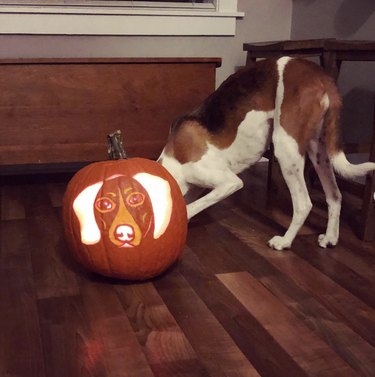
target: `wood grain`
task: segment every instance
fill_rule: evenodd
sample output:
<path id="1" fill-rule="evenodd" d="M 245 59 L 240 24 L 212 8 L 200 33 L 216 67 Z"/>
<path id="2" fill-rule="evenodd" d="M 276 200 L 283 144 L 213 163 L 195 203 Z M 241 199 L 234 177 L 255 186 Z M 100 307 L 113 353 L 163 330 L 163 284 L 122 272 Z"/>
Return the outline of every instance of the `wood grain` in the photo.
<path id="1" fill-rule="evenodd" d="M 230 273 L 217 275 L 219 279 L 245 307 L 264 327 L 275 339 L 291 356 L 308 374 L 331 377 L 337 376 L 356 376 L 357 374 L 344 362 L 319 338 L 302 323 L 263 286 L 247 272 L 242 272 L 238 273 Z M 304 338 L 304 342 L 300 341 Z"/>
<path id="2" fill-rule="evenodd" d="M 211 375 L 219 377 L 230 376 L 235 376 L 260 377 L 257 372 L 222 326 L 204 303 L 191 287 L 185 278 L 176 271 L 170 271 L 172 272 L 154 283 L 162 298 L 191 343 L 197 354 L 201 359 L 204 365 Z M 172 285 L 175 289 L 170 288 Z"/>
<path id="3" fill-rule="evenodd" d="M 321 192 L 312 188 L 314 207 L 303 231 L 297 237 L 290 251 L 278 252 L 269 249 L 265 242 L 274 235 L 282 233 L 290 216 L 291 203 L 282 188 L 268 197 L 265 188 L 267 166 L 261 164 L 243 175 L 246 184 L 243 190 L 201 213 L 190 222 L 187 242 L 182 258 L 161 276 L 149 281 L 136 283 L 105 278 L 86 271 L 75 262 L 65 243 L 61 218 L 61 202 L 69 176 L 43 175 L 8 177 L 0 182 L 1 214 L 0 235 L 0 376 L 9 377 L 289 377 L 343 377 L 350 376 L 373 377 L 375 368 L 375 335 L 374 282 L 375 244 L 358 241 L 350 224 L 351 214 L 359 209 L 357 199 L 344 198 L 340 243 L 335 249 L 322 250 L 316 244 L 316 238 L 325 226 L 327 215 Z"/>
<path id="4" fill-rule="evenodd" d="M 43 348 L 34 286 L 32 266 L 28 241 L 28 230 L 24 221 L 15 220 L 2 222 L 0 230 L 0 331 L 0 376 L 20 376 L 41 377 L 46 376 L 43 358 Z"/>
<path id="5" fill-rule="evenodd" d="M 124 136 L 124 143 L 129 156 L 157 158 L 166 142 L 170 126 L 176 117 L 196 107 L 215 89 L 215 71 L 221 59 L 179 59 L 88 59 L 0 60 L 0 117 L 2 121 L 0 127 L 0 165 L 60 163 L 90 161 L 106 159 L 107 155 L 106 135 L 120 129 Z"/>

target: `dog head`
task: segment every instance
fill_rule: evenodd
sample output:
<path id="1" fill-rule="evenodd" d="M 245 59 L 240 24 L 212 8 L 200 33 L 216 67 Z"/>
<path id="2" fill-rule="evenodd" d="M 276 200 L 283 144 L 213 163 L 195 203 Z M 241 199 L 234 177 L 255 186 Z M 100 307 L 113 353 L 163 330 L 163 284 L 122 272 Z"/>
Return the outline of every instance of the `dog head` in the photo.
<path id="1" fill-rule="evenodd" d="M 122 175 L 115 175 L 87 187 L 77 196 L 73 203 L 73 209 L 79 221 L 82 244 L 91 245 L 97 244 L 104 237 L 114 245 L 120 248 L 125 247 L 134 247 L 139 245 L 148 237 L 158 238 L 165 232 L 170 220 L 172 209 L 172 205 L 169 182 L 161 178 L 147 173 L 138 173 L 130 179 Z"/>

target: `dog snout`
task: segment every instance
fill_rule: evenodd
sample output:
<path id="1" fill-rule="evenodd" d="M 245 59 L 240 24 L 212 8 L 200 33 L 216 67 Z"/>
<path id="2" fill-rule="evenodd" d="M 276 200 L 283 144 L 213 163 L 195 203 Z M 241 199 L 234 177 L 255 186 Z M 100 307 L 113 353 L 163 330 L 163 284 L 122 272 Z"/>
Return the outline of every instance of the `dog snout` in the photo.
<path id="1" fill-rule="evenodd" d="M 115 231 L 114 235 L 117 240 L 121 242 L 130 242 L 135 239 L 135 234 L 134 230 L 132 226 L 127 224 L 122 224 L 117 226 Z"/>

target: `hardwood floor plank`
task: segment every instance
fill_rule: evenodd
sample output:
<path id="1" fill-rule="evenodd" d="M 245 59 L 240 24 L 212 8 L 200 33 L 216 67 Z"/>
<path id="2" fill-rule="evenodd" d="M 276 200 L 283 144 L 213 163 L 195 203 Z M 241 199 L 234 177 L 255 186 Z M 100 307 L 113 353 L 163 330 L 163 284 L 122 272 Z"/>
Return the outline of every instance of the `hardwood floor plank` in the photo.
<path id="1" fill-rule="evenodd" d="M 100 338 L 96 337 L 90 328 L 87 318 L 87 313 L 80 296 L 63 297 L 49 298 L 38 300 L 38 306 L 44 352 L 44 357 L 47 377 L 86 376 L 105 377 L 108 375 L 105 367 L 105 360 L 103 356 L 103 345 Z"/>
<path id="2" fill-rule="evenodd" d="M 375 241 L 371 242 L 367 242 L 361 241 L 354 235 L 353 230 L 348 229 L 345 219 L 342 219 L 340 229 L 340 234 L 339 243 L 333 248 L 329 249 L 325 255 L 341 263 L 361 276 L 373 282 L 375 275 L 374 269 L 375 263 Z M 318 208 L 315 207 L 308 218 L 309 223 L 321 224 L 326 225 L 327 210 L 322 211 Z M 312 238 L 307 237 L 306 239 L 319 250 L 316 241 Z M 324 227 L 321 232 L 324 232 Z M 298 237 L 297 242 L 300 237 Z"/>
<path id="3" fill-rule="evenodd" d="M 2 185 L 0 188 L 1 205 L 0 211 L 1 217 L 0 215 L 0 220 L 14 220 L 25 219 L 25 209 L 21 200 L 20 196 L 20 192 L 21 188 L 18 186 L 6 185 Z"/>
<path id="4" fill-rule="evenodd" d="M 254 276 L 277 297 L 299 318 L 313 331 L 315 332 L 328 344 L 349 364 L 363 376 L 371 377 L 375 368 L 375 355 L 374 348 L 352 329 L 339 317 L 331 312 L 329 308 L 300 287 L 287 274 L 283 274 L 283 269 L 276 269 L 277 259 L 287 259 L 291 265 L 298 263 L 293 254 L 289 252 L 283 253 L 275 252 L 268 248 L 263 242 L 259 242 L 259 236 L 250 230 L 246 230 L 241 234 L 241 225 L 237 224 L 235 217 L 230 217 L 231 223 L 236 227 L 239 240 L 233 235 L 227 234 L 228 230 L 224 229 L 218 224 L 207 225 L 208 233 L 217 240 L 219 244 L 224 244 L 224 248 L 232 246 L 232 256 L 240 263 L 243 268 Z M 269 270 L 269 274 L 258 276 L 259 267 L 263 264 L 262 270 Z M 274 258 L 274 263 L 268 263 L 267 258 Z M 256 258 L 263 260 L 255 263 Z M 242 243 L 239 239 L 243 240 L 248 246 Z M 243 219 L 237 219 L 242 223 Z"/>
<path id="5" fill-rule="evenodd" d="M 66 188 L 66 184 L 65 182 L 62 182 L 58 183 L 51 183 L 47 184 L 47 190 L 49 198 L 49 199 L 53 207 L 62 207 L 62 201 Z"/>
<path id="6" fill-rule="evenodd" d="M 202 365 L 190 343 L 154 287 L 151 283 L 143 283 L 131 285 L 117 285 L 116 290 L 127 315 L 139 342 L 153 371 L 155 376 L 160 377 L 177 376 L 194 376 L 198 377 L 202 376 L 211 376 L 203 365 Z"/>
<path id="7" fill-rule="evenodd" d="M 32 288 L 32 279 L 23 272 L 18 274 L 13 270 L 6 270 L 2 268 L 0 271 L 1 276 L 0 281 L 0 293 L 1 301 L 6 300 L 7 304 L 5 305 L 0 304 L 0 371 L 0 376 L 33 377 L 42 377 L 47 376 L 44 368 L 42 347 L 40 337 L 40 330 Z"/>
<path id="8" fill-rule="evenodd" d="M 301 322 L 263 286 L 247 272 L 240 273 L 230 273 L 217 275 L 219 279 L 229 290 L 266 329 L 275 339 L 291 356 L 301 368 L 305 370 L 307 375 L 332 377 L 357 376 L 359 375 L 318 337 Z M 303 337 L 304 343 L 300 342 Z"/>
<path id="9" fill-rule="evenodd" d="M 327 344 L 361 376 L 372 377 L 375 369 L 375 355 L 374 348 L 359 335 L 340 321 L 337 317 L 323 306 L 318 303 L 313 298 L 308 300 L 288 305 L 289 309 Z M 267 283 L 263 281 L 261 282 L 268 287 Z"/>
<path id="10" fill-rule="evenodd" d="M 38 299 L 53 297 L 73 296 L 79 294 L 79 290 L 76 278 L 69 261 L 70 256 L 65 243 L 61 219 L 57 217 L 55 212 L 50 203 L 47 191 L 45 185 L 28 185 L 24 193 L 24 202 L 27 218 L 27 223 L 29 230 L 29 239 L 31 250 L 34 279 Z"/>
<path id="11" fill-rule="evenodd" d="M 363 277 L 371 282 L 375 282 L 375 258 L 367 258 L 362 255 L 364 254 L 360 252 L 356 253 L 355 251 L 353 252 L 340 244 L 328 252 L 328 256 L 334 259 L 347 267 L 351 269 L 359 275 Z"/>
<path id="12" fill-rule="evenodd" d="M 318 270 L 328 277 L 369 306 L 375 309 L 375 283 L 370 281 L 357 273 L 352 269 L 338 261 L 330 257 L 330 250 L 323 250 L 315 245 L 315 236 L 313 241 L 310 237 L 304 237 L 303 241 L 301 238 L 295 240 L 293 247 L 293 252 L 313 266 Z M 305 246 L 311 244 L 311 249 Z"/>
<path id="13" fill-rule="evenodd" d="M 81 282 L 81 286 L 82 298 L 90 326 L 95 337 L 103 346 L 102 351 L 108 377 L 151 377 L 155 376 L 152 371 L 130 323 L 128 318 L 124 311 L 118 296 L 110 280 L 91 275 L 91 279 L 83 278 Z"/>
<path id="14" fill-rule="evenodd" d="M 375 360 L 374 349 L 364 339 L 348 326 L 343 319 L 332 313 L 330 309 L 299 287 L 287 274 L 283 274 L 283 269 L 277 269 L 277 261 L 280 259 L 298 268 L 298 259 L 294 258 L 293 253 L 289 252 L 278 253 L 265 246 L 268 235 L 266 231 L 259 232 L 258 230 L 263 228 L 267 229 L 266 222 L 252 218 L 248 221 L 242 217 L 238 218 L 227 208 L 224 216 L 221 210 L 218 216 L 216 210 L 210 210 L 210 214 L 224 223 L 227 221 L 235 230 L 239 238 L 227 234 L 227 230 L 222 228 L 217 222 L 206 220 L 207 240 L 215 239 L 218 245 L 222 244 L 222 249 L 227 249 L 231 247 L 232 255 L 244 269 L 250 272 L 277 296 L 299 317 L 328 344 L 348 363 L 362 375 L 371 377 L 375 368 Z M 265 271 L 269 270 L 268 275 L 261 276 L 257 271 Z M 254 254 L 264 261 L 254 262 Z M 315 311 L 320 315 L 314 316 Z M 239 239 L 245 242 L 243 245 Z M 272 265 L 267 267 L 264 264 Z M 273 262 L 269 264 L 267 260 Z"/>
<path id="15" fill-rule="evenodd" d="M 290 277 L 299 287 L 313 296 L 373 346 L 375 345 L 375 341 L 372 335 L 375 330 L 375 313 L 373 309 L 368 306 L 363 302 L 305 261 L 291 251 L 286 251 L 278 253 L 268 247 L 261 241 L 268 237 L 259 230 L 255 238 L 248 232 L 248 228 L 254 225 L 254 220 L 249 218 L 245 219 L 238 211 L 234 211 L 234 215 L 220 223 L 242 241 L 247 244 L 257 253 L 261 255 L 283 273 Z M 258 245 L 264 244 L 259 247 L 254 247 L 254 241 Z"/>
<path id="16" fill-rule="evenodd" d="M 239 302 L 223 285 L 212 272 L 209 267 L 200 263 L 200 261 L 188 247 L 179 266 L 179 268 L 182 274 L 200 298 L 217 319 L 258 372 L 261 376 L 274 377 L 284 376 L 287 370 L 290 376 L 299 377 L 305 377 L 308 375 L 293 360 L 285 351 L 282 347 L 275 342 L 273 338 L 267 331 Z"/>
<path id="17" fill-rule="evenodd" d="M 43 361 L 43 354 L 37 310 L 30 257 L 30 249 L 28 243 L 28 234 L 27 227 L 24 221 L 0 221 L 0 228 L 0 375 L 16 377 L 47 377 Z"/>
<path id="18" fill-rule="evenodd" d="M 0 221 L 0 268 L 12 270 L 14 270 L 16 275 L 18 270 L 25 273 L 31 278 L 33 273 L 30 252 L 30 247 L 28 237 L 28 226 L 24 220 L 14 220 L 12 221 Z"/>
<path id="19" fill-rule="evenodd" d="M 230 248 L 226 248 L 222 245 L 218 243 L 216 238 L 211 235 L 207 230 L 207 226 L 203 225 L 196 226 L 189 226 L 189 230 L 187 238 L 187 245 L 198 255 L 202 263 L 210 266 L 210 269 L 215 273 L 221 273 L 239 271 L 243 270 L 240 264 L 232 257 Z"/>
<path id="20" fill-rule="evenodd" d="M 162 278 L 154 281 L 154 285 L 165 303 L 180 327 L 183 330 L 199 358 L 212 377 L 260 377 L 258 373 L 234 342 L 230 336 L 203 302 L 190 286 L 184 277 L 175 269 Z"/>

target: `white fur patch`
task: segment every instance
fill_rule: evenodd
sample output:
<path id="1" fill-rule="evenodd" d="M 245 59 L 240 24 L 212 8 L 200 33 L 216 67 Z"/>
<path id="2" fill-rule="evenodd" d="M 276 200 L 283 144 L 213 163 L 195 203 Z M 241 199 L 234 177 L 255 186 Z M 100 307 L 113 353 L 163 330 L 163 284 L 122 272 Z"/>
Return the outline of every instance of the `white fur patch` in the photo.
<path id="1" fill-rule="evenodd" d="M 187 182 L 206 188 L 212 188 L 218 185 L 224 179 L 227 170 L 227 162 L 220 149 L 213 145 L 208 143 L 206 152 L 199 161 L 191 162 L 182 165 L 182 170 Z"/>
<path id="2" fill-rule="evenodd" d="M 289 135 L 281 125 L 281 109 L 284 98 L 284 78 L 283 78 L 285 66 L 292 59 L 289 57 L 281 57 L 277 62 L 277 66 L 279 77 L 277 87 L 275 103 L 275 110 L 274 125 L 273 140 L 275 148 L 275 154 L 278 159 L 285 159 L 287 160 L 291 158 L 299 155 L 299 147 L 297 142 L 294 138 Z"/>
<path id="3" fill-rule="evenodd" d="M 275 106 L 274 126 L 276 127 L 280 126 L 281 116 L 281 106 L 283 102 L 284 96 L 284 81 L 283 77 L 284 71 L 286 64 L 293 58 L 287 57 L 283 57 L 277 60 L 277 69 L 279 76 L 276 93 Z"/>
<path id="4" fill-rule="evenodd" d="M 174 178 L 178 184 L 183 195 L 185 195 L 189 188 L 189 184 L 187 182 L 183 172 L 182 164 L 173 157 L 166 154 L 165 155 L 164 149 L 158 160 L 158 161 L 162 166 L 168 170 L 168 171 Z"/>
<path id="5" fill-rule="evenodd" d="M 288 134 L 282 127 L 278 127 L 278 128 L 274 130 L 273 136 L 273 140 L 275 149 L 275 155 L 278 160 L 286 160 L 295 159 L 297 155 L 298 157 L 303 158 L 299 152 L 299 146 L 295 139 Z"/>
<path id="6" fill-rule="evenodd" d="M 325 93 L 322 98 L 320 102 L 321 105 L 325 112 L 329 107 L 329 103 L 330 104 L 329 98 L 327 94 L 328 93 Z"/>
<path id="7" fill-rule="evenodd" d="M 274 112 L 272 111 L 267 112 L 252 110 L 246 114 L 245 118 L 240 125 L 238 129 L 236 138 L 232 144 L 228 148 L 221 151 L 226 160 L 231 171 L 237 174 L 259 161 L 267 147 L 267 144 L 269 140 L 270 126 L 268 121 L 273 118 Z"/>

